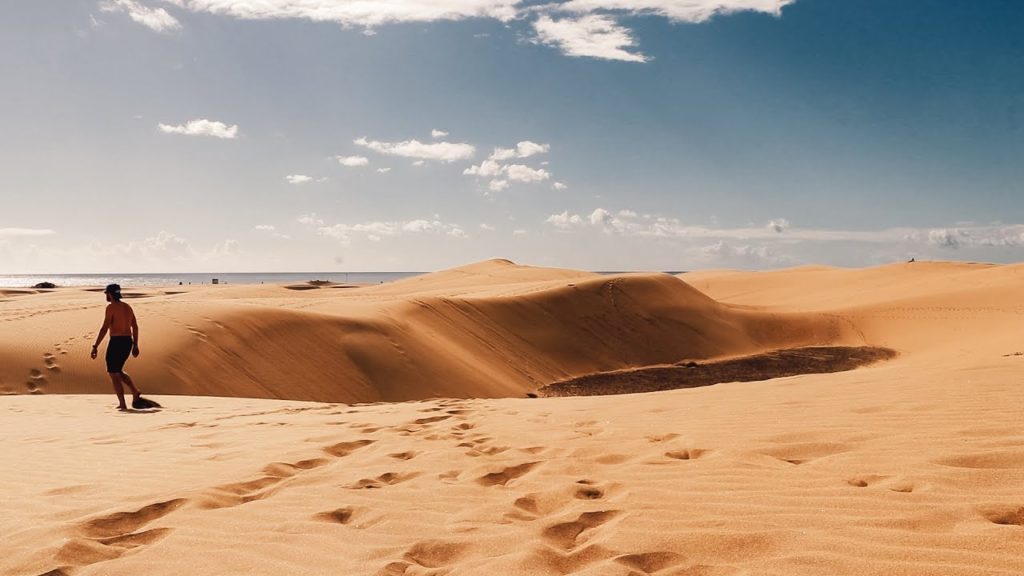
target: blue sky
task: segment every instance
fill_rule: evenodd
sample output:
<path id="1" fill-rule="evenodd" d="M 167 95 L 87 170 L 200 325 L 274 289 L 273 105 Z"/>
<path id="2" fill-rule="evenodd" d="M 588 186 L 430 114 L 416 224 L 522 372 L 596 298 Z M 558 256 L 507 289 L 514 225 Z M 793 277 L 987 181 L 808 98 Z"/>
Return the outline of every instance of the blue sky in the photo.
<path id="1" fill-rule="evenodd" d="M 353 2 L 338 0 L 85 0 L 68 3 L 11 0 L 0 23 L 0 201 L 0 273 L 67 272 L 430 270 L 497 256 L 533 264 L 599 269 L 770 268 L 812 263 L 861 266 L 911 258 L 1019 261 L 1024 255 L 1024 40 L 1024 8 L 1014 1 L 730 0 L 573 0 L 551 3 L 476 0 Z"/>

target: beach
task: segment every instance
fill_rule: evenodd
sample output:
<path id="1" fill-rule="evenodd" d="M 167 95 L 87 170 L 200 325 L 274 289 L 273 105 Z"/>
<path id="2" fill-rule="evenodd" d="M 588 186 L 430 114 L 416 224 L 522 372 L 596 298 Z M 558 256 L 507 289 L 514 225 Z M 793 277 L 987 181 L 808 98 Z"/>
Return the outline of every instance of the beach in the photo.
<path id="1" fill-rule="evenodd" d="M 0 290 L 0 426 L 8 465 L 0 469 L 0 573 L 21 575 L 180 574 L 554 575 L 1012 575 L 1024 573 L 1024 387 L 1024 266 L 921 261 L 858 269 L 814 266 L 759 272 L 708 270 L 682 274 L 638 273 L 606 275 L 491 260 L 378 285 L 257 285 L 124 288 L 139 319 L 141 356 L 125 368 L 145 393 L 165 405 L 160 411 L 119 413 L 101 362 L 88 359 L 105 303 L 101 292 L 80 288 Z M 834 373 L 820 368 L 822 350 L 885 350 Z M 618 394 L 543 396 L 542 388 L 562 382 L 584 387 L 599 376 Z M 627 393 L 639 370 L 662 370 L 657 392 Z M 738 382 L 754 360 L 786 376 Z M 683 387 L 686 369 L 702 374 L 696 387 Z"/>

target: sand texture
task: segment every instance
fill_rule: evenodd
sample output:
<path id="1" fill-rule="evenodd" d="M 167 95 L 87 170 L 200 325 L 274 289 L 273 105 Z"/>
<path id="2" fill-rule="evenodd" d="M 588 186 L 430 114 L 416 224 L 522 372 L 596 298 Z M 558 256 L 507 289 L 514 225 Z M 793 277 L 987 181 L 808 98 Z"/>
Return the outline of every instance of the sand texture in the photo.
<path id="1" fill-rule="evenodd" d="M 1024 267 L 922 262 L 856 270 L 817 267 L 757 273 L 727 271 L 603 276 L 490 261 L 378 287 L 292 290 L 282 286 L 234 286 L 138 291 L 131 300 L 142 324 L 142 357 L 127 364 L 135 380 L 166 407 L 158 412 L 116 413 L 102 365 L 87 354 L 102 315 L 102 295 L 78 289 L 5 292 L 0 304 L 0 435 L 4 465 L 0 471 L 0 575 L 216 574 L 517 575 L 1020 575 L 1024 569 Z M 752 357 L 787 358 L 780 350 L 810 347 L 892 348 L 896 355 L 856 369 L 639 394 L 525 399 L 547 383 L 684 361 L 732 369 Z"/>

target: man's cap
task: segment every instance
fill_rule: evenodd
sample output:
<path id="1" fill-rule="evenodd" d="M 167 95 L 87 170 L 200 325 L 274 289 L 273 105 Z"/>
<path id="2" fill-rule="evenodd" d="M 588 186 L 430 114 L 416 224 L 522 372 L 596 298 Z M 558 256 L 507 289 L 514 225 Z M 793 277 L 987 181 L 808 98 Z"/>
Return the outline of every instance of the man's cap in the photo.
<path id="1" fill-rule="evenodd" d="M 111 284 L 107 285 L 104 291 L 106 293 L 116 294 L 120 294 L 121 290 L 120 284 Z"/>

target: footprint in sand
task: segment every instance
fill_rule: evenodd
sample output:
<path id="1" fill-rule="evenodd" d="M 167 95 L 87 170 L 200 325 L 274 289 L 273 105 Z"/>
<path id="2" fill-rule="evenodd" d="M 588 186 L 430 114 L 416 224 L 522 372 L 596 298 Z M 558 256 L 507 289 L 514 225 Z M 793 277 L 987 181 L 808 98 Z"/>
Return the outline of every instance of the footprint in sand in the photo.
<path id="1" fill-rule="evenodd" d="M 344 457 L 361 448 L 374 443 L 374 440 L 364 439 L 348 442 L 342 442 L 323 448 L 324 451 L 335 457 Z"/>
<path id="2" fill-rule="evenodd" d="M 32 394 L 40 394 L 43 392 L 43 388 L 47 383 L 46 377 L 37 369 L 31 369 L 29 379 L 25 384 L 26 389 Z"/>
<path id="3" fill-rule="evenodd" d="M 276 476 L 266 476 L 252 480 L 228 484 L 215 487 L 205 494 L 199 506 L 205 509 L 216 509 L 232 507 L 267 498 L 272 494 L 272 487 L 280 483 L 284 479 Z"/>
<path id="4" fill-rule="evenodd" d="M 89 538 L 113 538 L 126 536 L 154 521 L 170 513 L 184 505 L 188 500 L 181 498 L 151 504 L 132 512 L 120 512 L 102 516 L 86 521 L 78 526 L 78 532 Z"/>
<path id="5" fill-rule="evenodd" d="M 557 523 L 547 526 L 542 532 L 542 536 L 545 541 L 553 546 L 563 550 L 570 551 L 581 544 L 580 538 L 613 519 L 620 512 L 615 510 L 607 510 L 605 511 L 586 512 L 579 515 L 575 520 Z"/>
<path id="6" fill-rule="evenodd" d="M 980 510 L 981 514 L 988 520 L 994 524 L 1007 526 L 1024 527 L 1024 506 L 992 506 Z"/>
<path id="7" fill-rule="evenodd" d="M 385 486 L 397 484 L 413 478 L 420 474 L 415 472 L 402 474 L 393 472 L 389 472 L 372 479 L 368 478 L 361 479 L 356 483 L 345 486 L 345 488 L 352 489 L 379 489 Z"/>
<path id="8" fill-rule="evenodd" d="M 860 475 L 847 480 L 847 482 L 850 486 L 859 487 L 861 488 L 870 486 L 889 478 L 889 476 L 881 475 Z"/>
<path id="9" fill-rule="evenodd" d="M 343 507 L 330 511 L 318 513 L 314 517 L 314 519 L 321 521 L 343 524 L 349 524 L 352 520 L 355 513 L 354 509 L 350 507 Z"/>
<path id="10" fill-rule="evenodd" d="M 425 568 L 439 568 L 453 564 L 466 555 L 471 545 L 465 542 L 433 540 L 424 540 L 414 544 L 404 553 L 404 559 Z"/>
<path id="11" fill-rule="evenodd" d="M 699 458 L 706 454 L 708 451 L 700 449 L 685 449 L 681 450 L 668 451 L 664 455 L 668 458 L 678 460 L 694 460 Z"/>
<path id="12" fill-rule="evenodd" d="M 480 477 L 475 481 L 484 486 L 498 486 L 496 485 L 506 486 L 509 482 L 526 474 L 541 462 L 528 462 L 519 465 L 507 467 L 497 472 L 490 473 Z"/>

